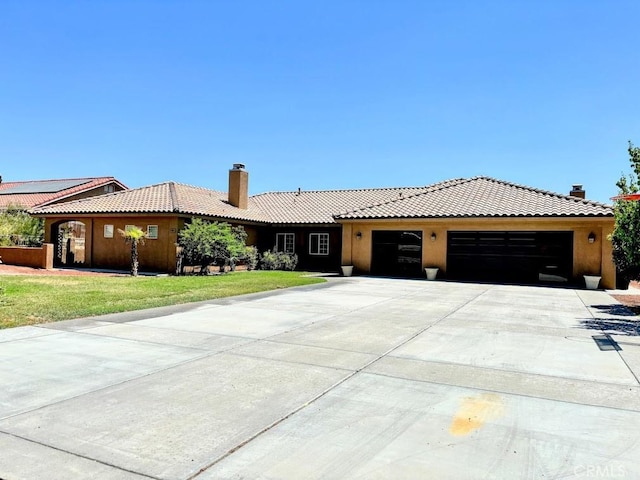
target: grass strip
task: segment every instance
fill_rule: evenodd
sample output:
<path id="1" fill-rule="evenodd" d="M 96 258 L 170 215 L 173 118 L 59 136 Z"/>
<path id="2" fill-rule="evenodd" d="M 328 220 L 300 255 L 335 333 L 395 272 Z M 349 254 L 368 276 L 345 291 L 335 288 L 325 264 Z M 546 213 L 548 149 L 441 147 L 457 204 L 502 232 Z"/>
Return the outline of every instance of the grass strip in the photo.
<path id="1" fill-rule="evenodd" d="M 60 276 L 0 276 L 0 329 L 5 328 L 113 313 L 213 299 L 324 282 L 321 278 L 307 276 L 302 272 L 262 271 L 236 272 L 213 276 L 154 277 Z"/>

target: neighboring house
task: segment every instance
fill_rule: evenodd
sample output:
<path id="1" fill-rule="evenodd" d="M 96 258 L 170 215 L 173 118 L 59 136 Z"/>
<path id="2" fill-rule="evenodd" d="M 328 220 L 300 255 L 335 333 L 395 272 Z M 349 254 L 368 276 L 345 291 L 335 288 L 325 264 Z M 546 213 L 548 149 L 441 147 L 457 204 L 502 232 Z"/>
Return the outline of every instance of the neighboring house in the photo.
<path id="1" fill-rule="evenodd" d="M 0 210 L 5 210 L 9 205 L 29 209 L 70 201 L 117 191 L 125 190 L 127 187 L 112 177 L 99 177 L 64 179 L 7 182 L 0 177 Z"/>
<path id="2" fill-rule="evenodd" d="M 3 182 L 0 176 L 0 211 L 13 207 L 28 210 L 101 195 L 108 193 L 125 190 L 127 187 L 113 177 L 98 177 L 9 182 Z M 79 262 L 83 263 L 85 250 L 84 240 L 80 238 L 80 233 L 68 228 L 61 228 L 56 242 L 57 246 L 57 256 L 65 260 L 59 263 Z"/>
<path id="3" fill-rule="evenodd" d="M 46 239 L 55 243 L 62 229 L 72 227 L 82 235 L 87 247 L 83 263 L 90 266 L 126 268 L 129 261 L 128 250 L 116 232 L 128 225 L 138 225 L 148 232 L 149 239 L 140 251 L 142 268 L 170 272 L 176 269 L 176 246 L 179 231 L 191 217 L 222 221 L 244 226 L 248 233 L 247 243 L 255 245 L 262 251 L 273 248 L 298 254 L 300 269 L 338 271 L 341 264 L 355 265 L 356 272 L 398 276 L 421 276 L 425 266 L 438 266 L 444 278 L 525 282 L 574 282 L 584 274 L 602 275 L 602 286 L 612 289 L 615 284 L 615 270 L 611 257 L 611 243 L 605 239 L 614 226 L 612 207 L 584 199 L 584 190 L 576 188 L 567 196 L 484 177 L 451 180 L 423 187 L 320 191 L 273 192 L 248 196 L 248 174 L 241 164 L 229 171 L 229 194 L 171 182 L 55 205 L 33 209 L 32 214 L 46 218 Z"/>

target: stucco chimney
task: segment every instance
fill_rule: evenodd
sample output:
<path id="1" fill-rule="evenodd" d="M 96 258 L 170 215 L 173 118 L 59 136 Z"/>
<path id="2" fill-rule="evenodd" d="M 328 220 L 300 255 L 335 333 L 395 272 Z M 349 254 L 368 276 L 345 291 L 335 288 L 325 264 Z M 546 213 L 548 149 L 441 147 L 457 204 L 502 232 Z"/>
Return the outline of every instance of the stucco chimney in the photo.
<path id="1" fill-rule="evenodd" d="M 569 194 L 571 196 L 577 197 L 578 198 L 585 199 L 586 193 L 584 189 L 583 190 L 583 185 L 579 184 L 573 184 L 572 189 Z"/>
<path id="2" fill-rule="evenodd" d="M 232 169 L 229 172 L 229 177 L 228 200 L 231 205 L 241 209 L 248 209 L 248 173 L 245 169 L 245 164 L 234 164 Z"/>

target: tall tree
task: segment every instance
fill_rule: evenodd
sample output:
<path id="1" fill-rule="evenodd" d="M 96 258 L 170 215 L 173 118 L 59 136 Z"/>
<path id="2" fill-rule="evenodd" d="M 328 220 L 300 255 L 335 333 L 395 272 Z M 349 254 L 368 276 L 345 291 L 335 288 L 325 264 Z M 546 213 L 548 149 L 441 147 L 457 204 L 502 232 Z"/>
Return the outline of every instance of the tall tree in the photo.
<path id="1" fill-rule="evenodd" d="M 126 230 L 118 229 L 118 231 L 125 240 L 125 242 L 131 244 L 131 268 L 130 272 L 132 276 L 138 276 L 139 260 L 138 248 L 139 244 L 143 244 L 147 234 L 140 228 L 134 225 L 134 227 Z"/>
<path id="2" fill-rule="evenodd" d="M 634 201 L 622 199 L 617 199 L 614 206 L 615 226 L 611 237 L 613 252 L 613 260 L 625 284 L 632 280 L 640 280 L 640 201 Z M 633 172 L 627 176 L 622 175 L 616 184 L 619 190 L 619 195 L 626 195 L 640 192 L 640 148 L 629 142 L 628 149 L 630 164 Z"/>

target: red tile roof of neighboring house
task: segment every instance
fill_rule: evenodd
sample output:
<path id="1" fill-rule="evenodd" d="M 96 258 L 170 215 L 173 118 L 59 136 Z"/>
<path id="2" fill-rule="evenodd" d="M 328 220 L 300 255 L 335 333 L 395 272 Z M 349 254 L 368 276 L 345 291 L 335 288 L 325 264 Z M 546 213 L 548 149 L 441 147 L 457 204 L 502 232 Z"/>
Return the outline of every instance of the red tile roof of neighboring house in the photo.
<path id="1" fill-rule="evenodd" d="M 4 209 L 11 205 L 15 205 L 27 208 L 41 207 L 64 199 L 108 184 L 113 183 L 124 189 L 128 188 L 113 177 L 89 177 L 84 178 L 28 181 L 8 182 L 4 181 L 0 183 L 0 209 Z"/>
<path id="2" fill-rule="evenodd" d="M 33 213 L 38 215 L 57 214 L 107 214 L 170 213 L 281 225 L 302 224 L 334 224 L 337 219 L 467 217 L 522 217 L 613 216 L 611 207 L 599 203 L 535 189 L 485 177 L 476 177 L 469 179 L 454 179 L 422 187 L 416 187 L 264 193 L 250 197 L 248 210 L 240 209 L 229 204 L 226 193 L 178 183 L 170 182 L 34 209 Z"/>
<path id="3" fill-rule="evenodd" d="M 424 218 L 481 217 L 558 217 L 613 216 L 613 211 L 610 206 L 576 197 L 563 195 L 507 182 L 487 177 L 475 177 L 468 179 L 462 179 L 433 185 L 414 195 L 356 209 L 337 215 L 336 219 Z"/>
<path id="4" fill-rule="evenodd" d="M 632 201 L 636 201 L 640 200 L 640 193 L 633 193 L 631 194 L 625 194 L 616 196 L 611 198 L 611 200 L 617 201 L 618 200 Z"/>

